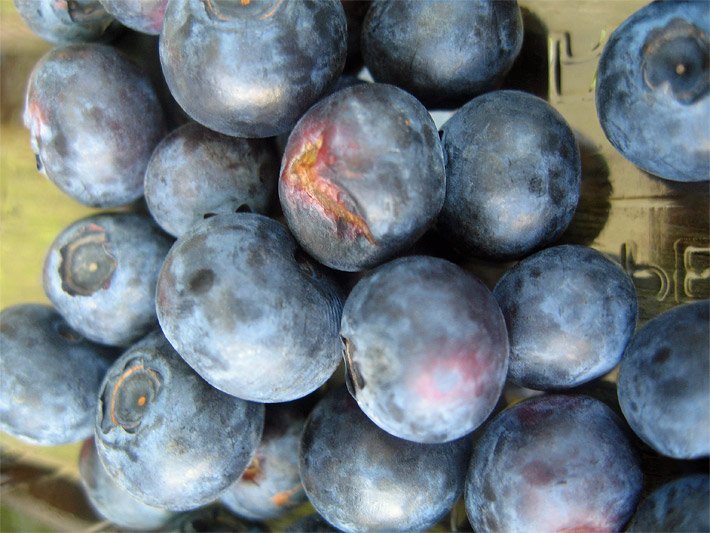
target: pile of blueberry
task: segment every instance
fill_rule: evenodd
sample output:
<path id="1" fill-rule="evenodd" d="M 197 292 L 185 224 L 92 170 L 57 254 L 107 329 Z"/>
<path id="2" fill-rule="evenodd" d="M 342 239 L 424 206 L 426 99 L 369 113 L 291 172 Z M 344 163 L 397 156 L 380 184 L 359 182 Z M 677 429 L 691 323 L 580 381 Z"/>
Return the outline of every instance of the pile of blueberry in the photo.
<path id="1" fill-rule="evenodd" d="M 73 223 L 58 236 L 45 256 L 43 287 L 53 307 L 26 303 L 0 313 L 0 429 L 32 444 L 51 445 L 86 440 L 80 461 L 83 485 L 98 514 L 124 528 L 170 528 L 175 514 L 219 502 L 251 524 L 268 523 L 308 500 L 317 514 L 291 526 L 297 530 L 391 531 L 432 529 L 463 499 L 469 524 L 446 521 L 444 527 L 491 531 L 709 530 L 707 457 L 710 453 L 710 302 L 679 305 L 637 329 L 637 298 L 632 280 L 614 260 L 587 246 L 558 243 L 580 202 L 581 160 L 578 144 L 565 118 L 540 97 L 501 85 L 523 47 L 523 19 L 516 1 L 160 0 L 14 0 L 17 9 L 34 32 L 57 45 L 35 67 L 27 84 L 25 119 L 39 170 L 75 201 L 107 210 Z M 639 167 L 669 181 L 710 179 L 710 11 L 704 2 L 654 2 L 631 16 L 610 36 L 599 62 L 595 93 L 599 120 L 613 147 Z M 119 49 L 142 38 L 139 33 L 158 35 L 161 72 L 144 72 Z M 462 266 L 471 257 L 512 264 L 492 290 Z M 677 479 L 652 494 L 646 468 L 665 460 Z M 537 390 L 526 401 L 506 405 L 505 386 Z M 618 396 L 599 380 L 619 365 Z M 430 115 L 431 109 L 449 109 L 452 116 L 439 130 Z"/>

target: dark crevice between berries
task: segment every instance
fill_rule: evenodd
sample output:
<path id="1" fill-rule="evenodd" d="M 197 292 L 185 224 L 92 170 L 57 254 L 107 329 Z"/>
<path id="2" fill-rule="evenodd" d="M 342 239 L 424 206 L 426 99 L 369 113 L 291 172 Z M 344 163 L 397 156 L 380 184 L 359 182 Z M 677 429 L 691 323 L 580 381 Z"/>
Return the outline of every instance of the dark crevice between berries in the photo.
<path id="1" fill-rule="evenodd" d="M 109 250 L 110 241 L 107 234 L 102 227 L 92 224 L 83 231 L 80 236 L 60 249 L 61 261 L 59 267 L 59 274 L 62 281 L 62 289 L 71 296 L 89 296 L 102 289 L 106 289 L 110 286 L 111 280 L 117 266 L 117 260 Z"/>
<path id="2" fill-rule="evenodd" d="M 346 337 L 340 336 L 343 346 L 343 350 L 345 366 L 345 379 L 347 388 L 353 398 L 357 398 L 357 392 L 365 387 L 365 381 L 360 372 L 358 364 L 353 360 L 352 356 L 354 348 L 351 342 Z"/>
<path id="3" fill-rule="evenodd" d="M 709 64 L 710 50 L 710 42 L 702 30 L 694 25 L 679 19 L 673 19 L 664 27 L 651 31 L 642 48 L 642 71 L 645 84 L 651 89 L 661 89 L 667 86 L 675 100 L 683 104 L 691 104 L 705 96 L 710 88 Z"/>
<path id="4" fill-rule="evenodd" d="M 81 342 L 83 339 L 83 337 L 69 326 L 64 320 L 57 320 L 54 324 L 54 329 L 58 336 L 64 340 L 70 343 L 75 344 Z"/>
<path id="5" fill-rule="evenodd" d="M 299 248 L 294 252 L 294 261 L 298 264 L 299 268 L 303 273 L 312 278 L 318 279 L 319 277 L 318 273 L 311 259 L 307 256 L 305 252 Z"/>
<path id="6" fill-rule="evenodd" d="M 104 433 L 115 427 L 120 427 L 129 433 L 134 433 L 139 427 L 145 414 L 155 400 L 159 393 L 162 381 L 160 374 L 154 370 L 145 366 L 142 360 L 132 360 L 125 368 L 120 376 L 106 385 L 101 398 L 102 402 L 102 413 L 101 428 Z"/>

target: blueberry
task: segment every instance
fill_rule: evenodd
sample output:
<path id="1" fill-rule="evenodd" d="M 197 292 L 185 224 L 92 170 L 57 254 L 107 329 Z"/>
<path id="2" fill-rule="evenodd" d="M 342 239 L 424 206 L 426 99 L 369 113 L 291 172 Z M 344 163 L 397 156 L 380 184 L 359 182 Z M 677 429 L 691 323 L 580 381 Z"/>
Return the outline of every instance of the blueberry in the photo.
<path id="1" fill-rule="evenodd" d="M 37 304 L 20 304 L 4 309 L 0 314 L 0 420 L 0 429 L 24 441 L 39 445 L 57 445 L 81 441 L 92 433 L 93 419 L 99 386 L 108 367 L 116 355 L 112 349 L 92 343 L 73 330 L 57 312 L 49 306 Z"/>
<path id="2" fill-rule="evenodd" d="M 475 98 L 454 114 L 442 127 L 442 141 L 446 159 L 446 198 L 437 226 L 462 254 L 497 260 L 518 259 L 555 241 L 569 225 L 578 203 L 581 179 L 581 157 L 574 135 L 562 116 L 545 101 L 527 93 L 506 90 L 493 92 Z"/>
<path id="3" fill-rule="evenodd" d="M 142 196 L 144 172 L 152 151 L 165 133 L 164 117 L 156 93 L 147 76 L 141 72 L 124 56 L 112 47 L 96 44 L 81 44 L 55 48 L 44 55 L 33 69 L 27 87 L 24 118 L 25 125 L 30 131 L 32 148 L 36 155 L 38 168 L 64 192 L 79 202 L 96 207 L 110 207 L 128 204 Z"/>
<path id="4" fill-rule="evenodd" d="M 99 0 L 107 12 L 114 16 L 119 21 L 126 26 L 140 32 L 155 35 L 159 35 L 162 28 L 165 11 L 167 6 L 168 0 Z"/>
<path id="5" fill-rule="evenodd" d="M 149 161 L 145 177 L 145 199 L 151 214 L 164 230 L 177 238 L 205 215 L 219 211 L 235 211 L 264 212 L 270 207 L 278 177 L 278 160 L 272 139 L 245 139 L 230 137 L 207 129 L 196 123 L 189 123 L 171 132 L 156 148 Z"/>
<path id="6" fill-rule="evenodd" d="M 341 270 L 354 271 L 376 266 L 414 243 L 434 221 L 444 200 L 445 178 L 442 152 L 434 123 L 424 107 L 411 95 L 391 85 L 379 84 L 361 84 L 344 89 L 320 101 L 305 114 L 291 133 L 282 162 L 279 189 L 281 204 L 289 227 L 304 248 L 324 265 Z"/>
<path id="7" fill-rule="evenodd" d="M 268 137 L 287 131 L 342 72 L 346 56 L 346 17 L 338 0 L 323 0 L 307 2 L 296 0 L 257 0 L 237 2 L 233 0 L 187 0 L 170 2 L 166 11 L 160 43 L 161 60 L 165 77 L 175 98 L 191 117 L 211 129 L 225 134 L 243 137 Z"/>
<path id="8" fill-rule="evenodd" d="M 82 487 L 92 507 L 99 516 L 122 528 L 137 529 L 156 529 L 163 525 L 172 515 L 168 511 L 147 505 L 134 497 L 131 493 L 122 488 L 108 473 L 99 460 L 93 437 L 84 442 L 80 453 L 79 466 Z"/>
<path id="9" fill-rule="evenodd" d="M 261 438 L 264 416 L 263 405 L 245 401 L 225 394 L 213 388 L 198 376 L 178 355 L 159 331 L 155 331 L 131 347 L 109 369 L 101 387 L 95 425 L 96 445 L 101 462 L 118 484 L 149 505 L 177 511 L 195 508 L 216 500 L 221 492 L 238 479 L 249 463 Z"/>
<path id="10" fill-rule="evenodd" d="M 465 496 L 467 514 L 475 531 L 620 531 L 635 509 L 642 489 L 642 475 L 637 455 L 628 440 L 620 419 L 603 403 L 585 396 L 543 395 L 517 404 L 502 412 L 486 426 L 475 445 L 466 481 Z"/>
<path id="11" fill-rule="evenodd" d="M 679 459 L 699 458 L 710 455 L 710 349 L 707 342 L 710 337 L 710 302 L 703 301 L 676 307 L 657 316 L 642 327 L 628 344 L 621 363 L 618 380 L 618 393 L 620 406 L 630 426 L 641 439 L 661 454 Z"/>
<path id="12" fill-rule="evenodd" d="M 669 180 L 692 182 L 710 179 L 710 132 L 707 126 L 710 119 L 710 15 L 704 2 L 690 1 L 652 2 L 635 12 L 614 31 L 605 46 L 599 62 L 596 83 L 596 107 L 600 123 L 608 140 L 628 160 L 643 170 Z"/>
<path id="13" fill-rule="evenodd" d="M 304 501 L 306 497 L 300 480 L 298 452 L 301 434 L 305 420 L 305 413 L 300 410 L 298 404 L 270 404 L 266 406 L 264 432 L 260 443 L 250 464 L 239 480 L 222 493 L 220 500 L 229 510 L 240 516 L 257 521 L 278 518 Z"/>
<path id="14" fill-rule="evenodd" d="M 456 0 L 439 0 L 424 2 L 397 2 L 375 0 L 368 11 L 363 28 L 362 43 L 365 64 L 376 81 L 397 85 L 411 93 L 429 106 L 435 107 L 460 105 L 477 95 L 497 87 L 510 68 L 521 49 L 523 40 L 523 25 L 521 12 L 515 0 L 490 0 L 471 2 Z"/>
<path id="15" fill-rule="evenodd" d="M 654 491 L 640 504 L 628 529 L 631 532 L 638 532 L 661 531 L 665 532 L 710 531 L 710 477 L 706 474 L 696 474 L 679 478 L 662 486 Z"/>
<path id="16" fill-rule="evenodd" d="M 638 304 L 634 285 L 630 277 L 615 263 L 596 250 L 578 245 L 562 245 L 546 249 L 524 259 L 504 274 L 497 284 L 493 293 L 505 317 L 510 341 L 510 364 L 508 378 L 517 385 L 540 390 L 572 388 L 601 376 L 612 370 L 619 362 L 636 326 Z"/>
<path id="17" fill-rule="evenodd" d="M 14 0 L 14 4 L 21 17 L 33 32 L 46 41 L 56 44 L 65 44 L 109 39 L 119 32 L 121 27 L 109 13 L 102 6 L 100 0 L 75 0 L 67 1 L 45 0 Z"/>
<path id="18" fill-rule="evenodd" d="M 441 444 L 422 444 L 400 439 L 385 432 L 372 423 L 362 412 L 344 387 L 333 390 L 317 404 L 307 420 L 302 437 L 300 451 L 300 465 L 301 477 L 307 496 L 320 515 L 336 527 L 344 531 L 396 531 L 425 530 L 431 527 L 451 509 L 463 490 L 465 468 L 470 454 L 471 444 L 468 438 Z"/>
<path id="19" fill-rule="evenodd" d="M 421 256 L 411 256 L 392 261 L 375 269 L 357 283 L 346 300 L 341 321 L 340 335 L 343 339 L 350 391 L 366 415 L 381 428 L 398 437 L 414 441 L 430 443 L 451 441 L 473 431 L 488 417 L 499 399 L 505 381 L 508 362 L 508 338 L 502 314 L 490 291 L 479 281 L 454 264 L 443 259 Z"/>
<path id="20" fill-rule="evenodd" d="M 147 333 L 156 324 L 155 303 L 155 285 L 161 265 L 172 243 L 147 216 L 127 213 L 106 213 L 93 215 L 78 221 L 63 230 L 50 247 L 44 263 L 44 289 L 49 299 L 71 326 L 91 340 L 110 345 L 127 346 Z"/>
<path id="21" fill-rule="evenodd" d="M 342 305 L 340 291 L 319 266 L 300 251 L 287 229 L 274 220 L 257 213 L 217 214 L 196 225 L 178 240 L 168 254 L 159 276 L 156 294 L 158 319 L 166 336 L 184 359 L 205 379 L 218 389 L 241 398 L 263 402 L 283 402 L 304 396 L 323 384 L 333 373 L 340 357 L 338 330 Z"/>

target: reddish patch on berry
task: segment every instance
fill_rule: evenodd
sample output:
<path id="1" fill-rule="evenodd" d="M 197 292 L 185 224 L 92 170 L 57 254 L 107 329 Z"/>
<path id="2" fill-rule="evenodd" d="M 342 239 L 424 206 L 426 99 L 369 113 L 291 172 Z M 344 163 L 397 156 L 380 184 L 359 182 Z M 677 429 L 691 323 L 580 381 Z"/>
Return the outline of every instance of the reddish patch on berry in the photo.
<path id="1" fill-rule="evenodd" d="M 376 241 L 367 223 L 358 211 L 356 203 L 344 189 L 325 176 L 325 171 L 332 156 L 327 147 L 322 134 L 311 141 L 306 141 L 288 161 L 282 174 L 282 182 L 286 187 L 293 203 L 313 206 L 321 216 L 329 220 L 334 224 L 339 237 L 347 235 L 354 239 L 360 236 L 374 245 Z"/>

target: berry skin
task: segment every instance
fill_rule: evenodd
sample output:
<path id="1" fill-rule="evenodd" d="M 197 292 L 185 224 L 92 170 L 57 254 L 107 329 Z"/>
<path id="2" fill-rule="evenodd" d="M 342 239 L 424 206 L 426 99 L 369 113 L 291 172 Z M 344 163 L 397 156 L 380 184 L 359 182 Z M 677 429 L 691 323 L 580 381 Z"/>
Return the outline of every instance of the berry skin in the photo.
<path id="1" fill-rule="evenodd" d="M 14 0 L 14 4 L 19 14 L 32 31 L 46 41 L 58 45 L 102 40 L 109 40 L 121 31 L 121 26 L 102 6 L 99 0 L 77 0 L 67 1 L 45 0 Z"/>
<path id="2" fill-rule="evenodd" d="M 606 44 L 599 61 L 596 83 L 596 107 L 599 121 L 607 138 L 622 156 L 643 170 L 665 179 L 684 182 L 704 181 L 710 179 L 710 131 L 707 126 L 710 116 L 710 18 L 705 2 L 691 1 L 653 2 L 632 14 L 613 32 Z"/>
<path id="3" fill-rule="evenodd" d="M 115 48 L 97 44 L 78 44 L 55 48 L 43 56 L 33 69 L 27 86 L 24 116 L 25 126 L 29 129 L 32 148 L 36 156 L 38 169 L 70 197 L 86 205 L 105 208 L 126 205 L 142 196 L 145 169 L 153 150 L 165 133 L 165 119 L 156 93 L 148 77 Z"/>
<path id="4" fill-rule="evenodd" d="M 168 2 L 168 0 L 100 0 L 106 11 L 113 15 L 124 25 L 136 31 L 153 35 L 159 35 L 162 28 L 163 20 Z"/>
<path id="5" fill-rule="evenodd" d="M 618 265 L 594 249 L 577 245 L 563 245 L 548 248 L 525 258 L 504 274 L 495 287 L 493 293 L 501 308 L 507 324 L 510 342 L 510 364 L 508 379 L 518 385 L 539 390 L 565 389 L 575 387 L 606 374 L 618 364 L 635 329 L 638 307 L 635 288 L 631 279 Z"/>
<path id="6" fill-rule="evenodd" d="M 196 123 L 189 123 L 174 130 L 163 139 L 154 151 L 148 163 L 145 178 L 145 199 L 152 216 L 165 231 L 176 237 L 181 236 L 195 223 L 211 213 L 226 211 L 266 212 L 274 198 L 279 169 L 275 146 L 271 139 L 244 139 L 227 136 L 210 130 Z"/>
<path id="7" fill-rule="evenodd" d="M 414 243 L 434 221 L 443 203 L 445 190 L 443 156 L 435 125 L 427 111 L 413 96 L 394 86 L 374 83 L 348 87 L 318 102 L 301 119 L 290 135 L 282 162 L 278 195 L 289 227 L 306 251 L 326 266 L 345 271 L 358 271 L 378 265 Z"/>
<path id="8" fill-rule="evenodd" d="M 80 453 L 79 466 L 82 487 L 84 492 L 96 513 L 101 517 L 122 528 L 147 530 L 160 528 L 173 515 L 168 511 L 147 505 L 135 498 L 132 494 L 121 487 L 106 471 L 99 459 L 93 437 L 84 442 Z"/>
<path id="9" fill-rule="evenodd" d="M 334 389 L 315 406 L 308 419 L 302 435 L 300 451 L 300 465 L 301 477 L 307 496 L 320 515 L 337 528 L 344 531 L 422 531 L 431 527 L 451 509 L 462 492 L 466 465 L 470 456 L 471 442 L 466 438 L 440 444 L 421 444 L 397 438 L 381 430 L 368 419 L 344 387 Z"/>
<path id="10" fill-rule="evenodd" d="M 418 442 L 434 443 L 451 441 L 472 432 L 490 415 L 502 392 L 508 366 L 508 339 L 503 316 L 492 294 L 481 282 L 447 260 L 422 256 L 409 256 L 394 260 L 371 271 L 351 290 L 344 307 L 339 335 L 343 339 L 349 389 L 365 414 L 382 429 L 398 437 Z"/>
<path id="11" fill-rule="evenodd" d="M 90 342 L 72 329 L 62 317 L 51 307 L 39 304 L 21 304 L 6 308 L 0 314 L 0 430 L 32 444 L 50 446 L 78 442 L 92 434 L 93 418 L 99 386 L 107 369 L 117 354 L 113 349 Z"/>
<path id="12" fill-rule="evenodd" d="M 215 131 L 239 137 L 270 137 L 289 130 L 299 118 L 342 73 L 346 57 L 346 16 L 338 0 L 322 0 L 307 2 L 296 0 L 256 0 L 245 2 L 226 0 L 187 0 L 170 2 L 166 11 L 160 42 L 160 54 L 164 75 L 172 93 L 185 111 L 196 121 Z"/>
<path id="13" fill-rule="evenodd" d="M 127 347 L 156 326 L 155 299 L 155 286 L 158 274 L 171 242 L 147 216 L 133 213 L 104 213 L 89 216 L 72 224 L 62 231 L 49 248 L 45 261 L 43 275 L 44 290 L 51 302 L 72 327 L 91 340 L 104 344 Z"/>
<path id="14" fill-rule="evenodd" d="M 519 259 L 554 242 L 568 226 L 578 204 L 581 180 L 581 157 L 574 134 L 562 116 L 544 100 L 520 91 L 502 90 L 478 96 L 456 112 L 442 127 L 442 143 L 446 160 L 446 198 L 436 227 L 462 255 L 480 257 L 498 261 Z"/>
<path id="15" fill-rule="evenodd" d="M 521 13 L 516 1 L 492 0 L 469 2 L 457 0 L 438 0 L 423 2 L 395 2 L 375 0 L 368 11 L 364 24 L 362 39 L 363 54 L 366 65 L 376 81 L 395 85 L 411 93 L 430 107 L 457 107 L 477 95 L 496 88 L 510 68 L 521 49 L 523 40 L 523 26 Z"/>
<path id="16" fill-rule="evenodd" d="M 339 288 L 331 281 L 323 269 L 301 252 L 286 228 L 272 219 L 254 213 L 217 214 L 195 226 L 177 241 L 166 257 L 157 282 L 156 306 L 159 322 L 166 336 L 183 358 L 206 380 L 218 389 L 241 398 L 268 403 L 293 400 L 309 394 L 325 382 L 335 371 L 340 358 L 338 331 L 342 302 Z"/>
<path id="17" fill-rule="evenodd" d="M 466 481 L 465 498 L 467 515 L 475 531 L 620 531 L 635 509 L 642 489 L 642 473 L 636 451 L 632 448 L 621 420 L 605 404 L 586 396 L 542 395 L 512 406 L 495 417 L 484 429 L 475 445 Z"/>
<path id="18" fill-rule="evenodd" d="M 623 356 L 619 370 L 618 387 L 619 404 L 630 426 L 641 439 L 661 454 L 678 459 L 704 458 L 710 454 L 710 359 L 710 301 L 700 301 L 695 303 L 678 306 L 657 316 L 642 327 L 630 341 Z"/>
<path id="19" fill-rule="evenodd" d="M 100 390 L 95 422 L 95 440 L 99 457 L 109 474 L 121 486 L 143 502 L 156 507 L 177 511 L 193 509 L 211 502 L 240 476 L 251 460 L 262 434 L 264 417 L 264 405 L 244 401 L 216 390 L 198 376 L 178 355 L 159 331 L 155 331 L 131 347 L 109 368 Z"/>

